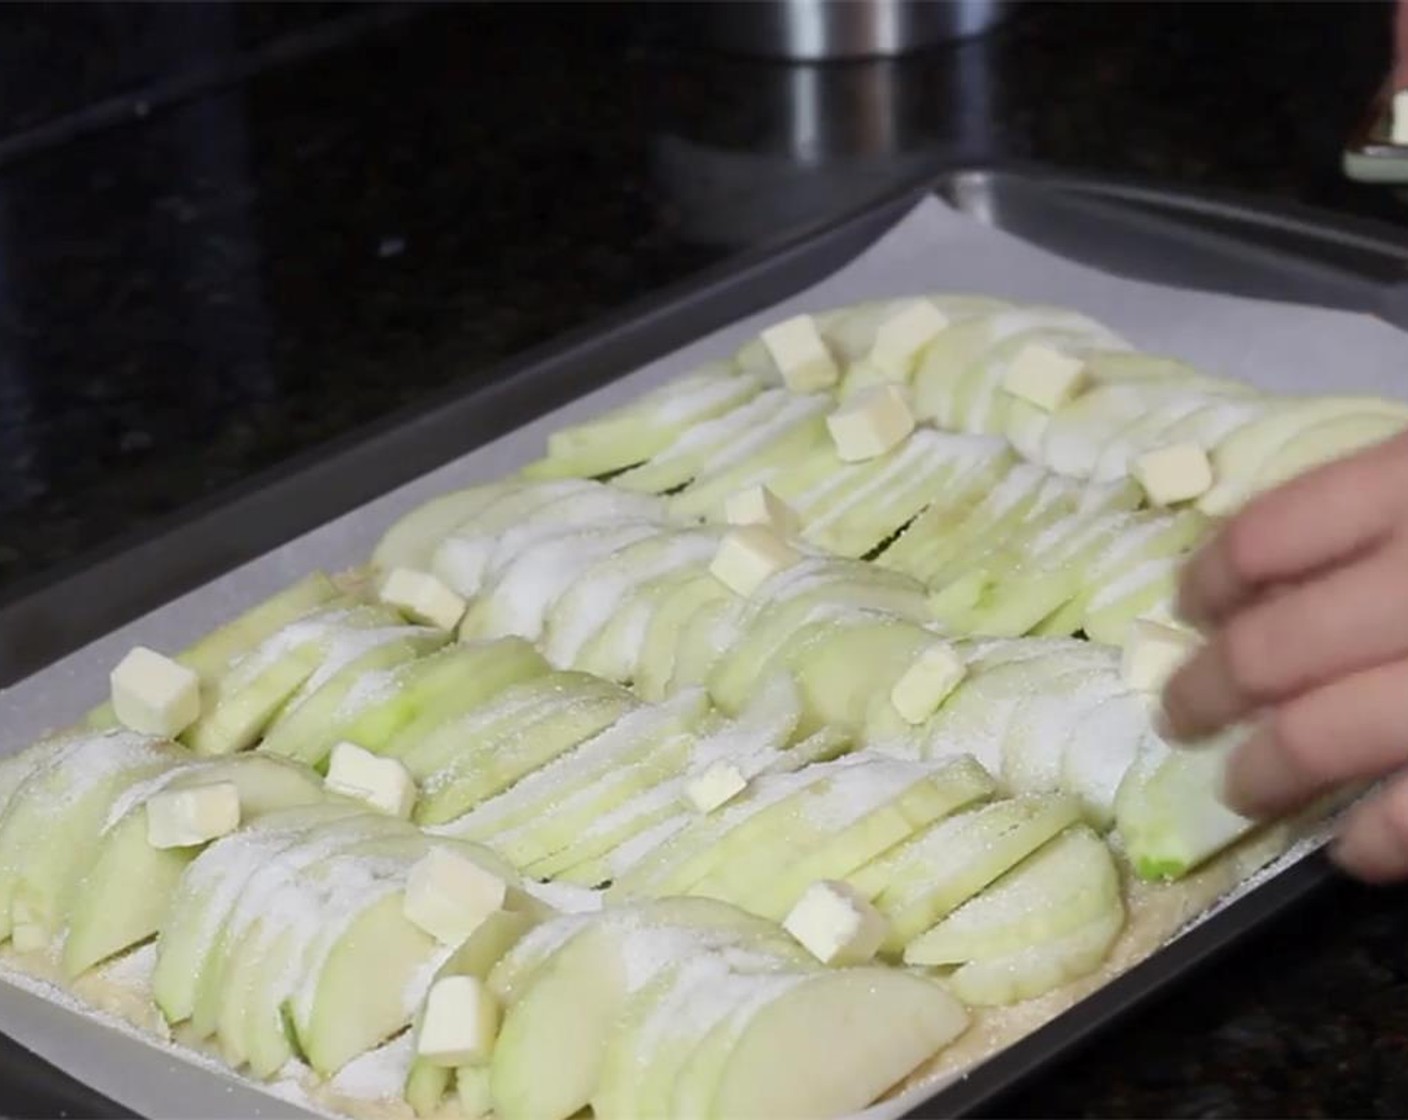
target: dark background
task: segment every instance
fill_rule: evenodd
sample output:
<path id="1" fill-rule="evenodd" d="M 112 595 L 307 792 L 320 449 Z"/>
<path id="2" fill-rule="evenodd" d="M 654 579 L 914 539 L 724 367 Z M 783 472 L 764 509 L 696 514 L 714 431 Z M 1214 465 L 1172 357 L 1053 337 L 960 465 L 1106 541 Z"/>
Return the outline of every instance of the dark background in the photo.
<path id="1" fill-rule="evenodd" d="M 1150 182 L 1288 199 L 1402 225 L 1408 212 L 1390 190 L 1352 185 L 1340 173 L 1340 152 L 1390 66 L 1390 6 L 1345 2 L 1024 4 L 993 34 L 895 62 L 796 68 L 712 54 L 684 36 L 671 4 L 0 6 L 0 599 L 50 568 L 461 379 L 747 249 L 756 249 L 944 166 L 1018 159 Z M 1404 894 L 1341 887 L 1006 1104 L 1012 1115 L 1267 1116 L 1408 1114 L 1408 926 Z"/>

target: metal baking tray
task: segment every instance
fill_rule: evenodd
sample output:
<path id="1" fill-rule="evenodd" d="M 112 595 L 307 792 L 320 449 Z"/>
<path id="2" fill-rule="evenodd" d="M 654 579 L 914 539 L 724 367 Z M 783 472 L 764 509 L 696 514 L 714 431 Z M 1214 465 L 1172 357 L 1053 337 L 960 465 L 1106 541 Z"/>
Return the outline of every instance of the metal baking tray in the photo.
<path id="1" fill-rule="evenodd" d="M 591 326 L 445 390 L 371 428 L 312 451 L 229 492 L 13 591 L 0 605 L 0 688 L 148 611 L 258 556 L 761 306 L 798 292 L 863 251 L 930 190 L 974 218 L 1071 258 L 1120 275 L 1177 286 L 1360 311 L 1408 328 L 1408 239 L 1393 228 L 1305 209 L 1063 174 L 1036 166 L 960 167 L 776 245 L 726 263 Z M 1333 875 L 1326 860 L 1313 855 L 1261 884 L 1179 939 L 927 1100 L 911 1117 L 989 1115 L 1002 1097 L 1235 942 L 1327 883 Z M 129 1116 L 133 1113 L 82 1084 L 82 1070 L 59 1071 L 0 1034 L 0 1100 L 31 1116 Z"/>

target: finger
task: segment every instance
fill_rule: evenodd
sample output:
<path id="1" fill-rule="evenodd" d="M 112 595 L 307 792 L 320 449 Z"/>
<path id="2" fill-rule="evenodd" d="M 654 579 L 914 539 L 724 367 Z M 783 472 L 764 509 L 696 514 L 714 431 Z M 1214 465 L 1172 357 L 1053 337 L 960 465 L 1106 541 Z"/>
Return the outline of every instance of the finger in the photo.
<path id="1" fill-rule="evenodd" d="M 1169 728 L 1176 739 L 1206 735 L 1255 711 L 1334 679 L 1408 655 L 1408 548 L 1391 544 L 1299 586 L 1281 588 L 1237 612 L 1168 682 L 1163 703 Z"/>
<path id="2" fill-rule="evenodd" d="M 1408 777 L 1398 776 L 1351 812 L 1330 852 L 1331 859 L 1350 874 L 1370 883 L 1386 883 L 1408 878 Z"/>
<path id="3" fill-rule="evenodd" d="M 1213 626 L 1256 595 L 1265 584 L 1298 578 L 1355 554 L 1387 536 L 1399 521 L 1408 474 L 1408 438 L 1407 434 L 1320 467 L 1257 497 L 1223 526 L 1186 566 L 1180 581 L 1176 610 L 1185 621 L 1201 628 Z"/>
<path id="4" fill-rule="evenodd" d="M 1307 805 L 1331 790 L 1355 781 L 1376 778 L 1408 763 L 1408 661 L 1399 661 L 1343 678 L 1297 697 L 1272 710 L 1251 735 L 1232 752 L 1227 762 L 1223 799 L 1236 812 L 1255 819 L 1280 816 Z"/>

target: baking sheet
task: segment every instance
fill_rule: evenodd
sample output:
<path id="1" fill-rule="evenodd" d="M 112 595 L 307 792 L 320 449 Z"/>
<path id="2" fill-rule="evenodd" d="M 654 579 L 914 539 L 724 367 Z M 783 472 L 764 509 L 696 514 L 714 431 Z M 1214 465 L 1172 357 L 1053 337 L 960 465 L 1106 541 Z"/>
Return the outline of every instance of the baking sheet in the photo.
<path id="1" fill-rule="evenodd" d="M 694 364 L 727 354 L 769 322 L 798 311 L 926 291 L 965 291 L 1076 308 L 1116 329 L 1140 349 L 1173 356 L 1276 392 L 1366 393 L 1408 400 L 1408 335 L 1371 316 L 1182 290 L 1117 278 L 1047 252 L 962 215 L 930 196 L 858 258 L 823 281 L 614 382 L 252 562 L 85 647 L 0 694 L 0 754 L 12 753 L 101 700 L 109 668 L 135 643 L 176 649 L 316 567 L 339 568 L 362 561 L 392 519 L 438 492 L 499 477 L 540 455 L 549 430 L 592 415 L 684 372 Z M 308 1115 L 290 1101 L 140 1040 L 52 1002 L 52 994 L 27 985 L 6 990 L 0 1001 L 0 1030 L 115 1100 L 151 1117 L 220 1118 Z M 934 1091 L 932 1085 L 869 1115 L 897 1116 Z"/>

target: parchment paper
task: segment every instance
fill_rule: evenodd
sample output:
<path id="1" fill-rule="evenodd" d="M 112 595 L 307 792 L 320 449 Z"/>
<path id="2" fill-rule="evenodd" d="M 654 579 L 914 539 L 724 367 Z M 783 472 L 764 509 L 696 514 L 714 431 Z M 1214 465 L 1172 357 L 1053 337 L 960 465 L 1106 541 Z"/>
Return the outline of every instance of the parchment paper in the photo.
<path id="1" fill-rule="evenodd" d="M 1371 316 L 1168 288 L 1115 277 L 1042 250 L 929 199 L 920 204 L 867 251 L 814 287 L 725 328 L 302 537 L 91 644 L 0 694 L 0 756 L 21 749 L 48 729 L 70 722 L 103 696 L 109 670 L 134 643 L 175 650 L 316 567 L 339 569 L 361 562 L 393 519 L 436 493 L 502 476 L 542 454 L 547 432 L 569 421 L 586 418 L 683 373 L 699 362 L 726 355 L 768 323 L 795 312 L 930 291 L 969 292 L 1075 308 L 1109 325 L 1141 349 L 1166 354 L 1276 392 L 1366 393 L 1408 400 L 1408 335 Z M 308 1115 L 290 1102 L 60 1005 L 48 994 L 6 984 L 0 988 L 0 1030 L 143 1116 L 190 1119 Z M 891 1104 L 874 1114 L 899 1115 L 903 1108 Z"/>

